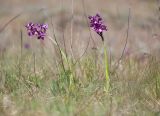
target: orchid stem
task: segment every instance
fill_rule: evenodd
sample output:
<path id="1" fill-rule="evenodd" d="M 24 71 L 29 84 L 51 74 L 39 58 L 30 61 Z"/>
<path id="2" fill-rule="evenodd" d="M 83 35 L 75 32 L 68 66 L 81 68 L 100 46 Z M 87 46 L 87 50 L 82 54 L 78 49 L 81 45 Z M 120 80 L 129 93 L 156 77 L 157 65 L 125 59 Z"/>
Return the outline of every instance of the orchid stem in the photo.
<path id="1" fill-rule="evenodd" d="M 107 48 L 105 46 L 105 42 L 103 41 L 104 52 L 104 56 L 105 70 L 105 76 L 106 82 L 105 91 L 108 92 L 109 92 L 110 84 L 109 71 L 108 59 L 107 52 Z"/>

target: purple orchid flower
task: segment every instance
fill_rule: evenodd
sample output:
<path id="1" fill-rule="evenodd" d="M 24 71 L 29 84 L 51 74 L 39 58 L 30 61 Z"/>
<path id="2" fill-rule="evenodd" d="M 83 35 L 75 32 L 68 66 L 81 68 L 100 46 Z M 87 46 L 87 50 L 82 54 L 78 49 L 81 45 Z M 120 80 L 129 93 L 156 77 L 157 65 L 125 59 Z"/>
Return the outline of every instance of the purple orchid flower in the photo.
<path id="1" fill-rule="evenodd" d="M 29 49 L 30 48 L 30 44 L 26 43 L 25 42 L 24 47 L 25 49 Z"/>
<path id="2" fill-rule="evenodd" d="M 108 30 L 106 25 L 103 24 L 103 21 L 99 14 L 94 15 L 96 16 L 91 16 L 87 17 L 90 19 L 90 26 L 95 32 L 101 36 L 102 40 L 103 41 L 104 41 L 103 32 L 103 31 L 107 31 Z"/>
<path id="3" fill-rule="evenodd" d="M 35 24 L 31 22 L 29 23 L 25 26 L 27 29 L 28 34 L 30 37 L 35 36 L 38 38 L 36 39 L 40 39 L 44 40 L 45 36 L 46 36 L 46 32 L 48 28 L 48 25 L 46 24 L 37 24 L 39 23 Z"/>

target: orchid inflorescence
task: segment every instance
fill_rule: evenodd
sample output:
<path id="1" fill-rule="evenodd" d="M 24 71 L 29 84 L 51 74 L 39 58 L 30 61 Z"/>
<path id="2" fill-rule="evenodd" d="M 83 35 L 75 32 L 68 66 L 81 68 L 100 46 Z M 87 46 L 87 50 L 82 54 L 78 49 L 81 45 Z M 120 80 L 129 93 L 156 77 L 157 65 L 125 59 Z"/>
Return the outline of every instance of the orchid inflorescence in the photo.
<path id="1" fill-rule="evenodd" d="M 25 26 L 27 28 L 28 34 L 30 37 L 35 36 L 38 38 L 36 39 L 40 39 L 44 40 L 45 36 L 46 36 L 46 32 L 48 28 L 48 25 L 46 24 L 39 24 L 37 23 L 35 24 L 31 22 L 29 23 Z"/>
<path id="2" fill-rule="evenodd" d="M 107 31 L 107 26 L 103 24 L 103 21 L 99 14 L 94 15 L 96 16 L 91 16 L 87 17 L 90 19 L 90 26 L 95 32 L 101 36 L 102 40 L 103 41 L 104 41 L 103 36 L 103 31 Z"/>

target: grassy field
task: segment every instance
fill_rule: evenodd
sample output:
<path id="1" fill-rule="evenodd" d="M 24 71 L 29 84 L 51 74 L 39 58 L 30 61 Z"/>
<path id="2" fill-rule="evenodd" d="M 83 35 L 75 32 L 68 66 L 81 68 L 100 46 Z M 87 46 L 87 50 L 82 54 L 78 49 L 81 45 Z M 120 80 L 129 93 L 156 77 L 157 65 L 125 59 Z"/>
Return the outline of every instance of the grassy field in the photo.
<path id="1" fill-rule="evenodd" d="M 116 0 L 67 0 L 53 1 L 31 0 L 1 0 L 0 3 L 0 116 L 160 116 L 160 2 L 157 0 Z M 28 22 L 43 23 L 48 24 L 47 37 L 39 41 L 36 37 L 30 38 L 27 34 L 25 26 Z M 109 30 L 104 32 L 104 42 L 101 41 L 101 37 L 89 27 L 88 15 L 94 15 L 97 13 L 101 14 L 105 24 Z"/>

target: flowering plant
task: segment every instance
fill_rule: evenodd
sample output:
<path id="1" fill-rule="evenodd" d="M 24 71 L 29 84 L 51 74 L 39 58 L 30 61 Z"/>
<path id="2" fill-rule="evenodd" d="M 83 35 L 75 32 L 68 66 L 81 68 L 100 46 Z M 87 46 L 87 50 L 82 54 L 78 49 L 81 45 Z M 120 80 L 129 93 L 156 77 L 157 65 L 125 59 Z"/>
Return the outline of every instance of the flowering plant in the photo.
<path id="1" fill-rule="evenodd" d="M 90 26 L 99 36 L 100 34 L 100 36 L 102 39 L 104 47 L 104 56 L 105 70 L 106 82 L 105 91 L 108 92 L 110 87 L 110 83 L 109 72 L 109 68 L 108 59 L 107 52 L 104 41 L 103 32 L 103 31 L 107 31 L 107 26 L 104 24 L 102 19 L 100 15 L 98 14 L 94 15 L 96 16 L 91 16 L 87 17 L 90 19 Z"/>

